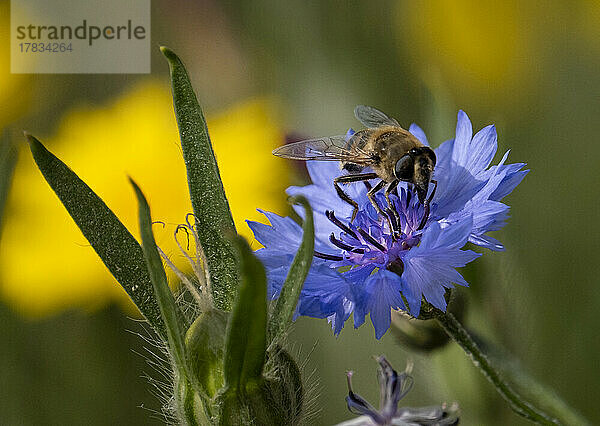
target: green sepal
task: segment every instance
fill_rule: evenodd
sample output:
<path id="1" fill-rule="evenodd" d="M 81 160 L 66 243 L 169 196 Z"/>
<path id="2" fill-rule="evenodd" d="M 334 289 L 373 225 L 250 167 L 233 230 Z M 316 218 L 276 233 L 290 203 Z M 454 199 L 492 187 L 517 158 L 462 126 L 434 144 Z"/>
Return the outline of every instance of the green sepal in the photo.
<path id="1" fill-rule="evenodd" d="M 236 234 L 235 227 L 218 169 L 204 116 L 193 89 L 184 65 L 175 53 L 165 46 L 159 48 L 169 62 L 174 108 L 179 129 L 184 161 L 186 166 L 189 190 L 200 242 L 206 256 L 212 283 L 211 287 L 215 305 L 218 309 L 229 311 L 236 292 L 238 268 L 236 261 L 235 250 L 231 241 L 225 236 Z"/>
<path id="2" fill-rule="evenodd" d="M 299 424 L 302 418 L 303 391 L 300 370 L 290 355 L 278 346 L 274 352 L 270 353 L 263 377 L 259 380 L 247 385 L 244 392 L 230 388 L 226 389 L 217 397 L 216 404 L 220 426 L 232 426 L 252 424 L 257 425 L 289 426 Z"/>
<path id="3" fill-rule="evenodd" d="M 186 376 L 186 354 L 184 340 L 184 332 L 188 327 L 182 312 L 176 304 L 175 299 L 168 285 L 167 277 L 156 244 L 152 231 L 150 208 L 145 197 L 137 184 L 130 177 L 130 182 L 134 189 L 138 202 L 138 208 L 139 224 L 142 242 L 142 247 L 147 267 L 154 291 L 154 296 L 159 306 L 162 319 L 165 325 L 169 350 L 173 358 L 176 368 L 181 376 Z"/>
<path id="4" fill-rule="evenodd" d="M 238 293 L 227 328 L 224 363 L 225 388 L 244 393 L 247 385 L 260 380 L 266 356 L 267 297 L 267 288 L 266 273 L 264 267 L 254 254 L 245 240 L 239 236 L 235 236 L 233 240 L 239 251 L 241 281 L 239 286 Z"/>
<path id="5" fill-rule="evenodd" d="M 218 417 L 218 426 L 232 426 L 249 424 L 253 424 L 254 417 L 249 406 L 242 398 L 238 391 L 231 389 L 227 389 L 219 395 L 217 399 Z"/>
<path id="6" fill-rule="evenodd" d="M 279 411 L 274 409 L 276 407 L 271 397 L 271 392 L 268 383 L 262 380 L 249 387 L 243 395 L 238 392 L 232 391 L 226 392 L 220 400 L 219 407 L 219 426 L 255 425 L 286 426 L 291 424 L 286 419 L 279 416 Z"/>
<path id="7" fill-rule="evenodd" d="M 179 424 L 187 426 L 203 426 L 212 424 L 211 418 L 206 411 L 206 402 L 195 392 L 194 387 L 190 381 L 184 376 L 180 376 L 176 374 L 174 380 L 174 399 L 175 407 L 174 411 Z"/>
<path id="8" fill-rule="evenodd" d="M 300 422 L 303 413 L 304 391 L 302 381 L 301 372 L 297 364 L 290 354 L 278 346 L 276 346 L 268 352 L 268 360 L 266 364 L 264 376 L 272 399 L 273 405 L 272 411 L 276 413 L 277 418 L 285 419 L 284 424 L 296 424 Z"/>
<path id="9" fill-rule="evenodd" d="M 186 350 L 190 374 L 195 382 L 196 387 L 205 399 L 213 399 L 224 384 L 223 365 L 225 338 L 229 313 L 218 310 L 210 310 L 200 314 L 188 330 L 185 337 Z"/>
<path id="10" fill-rule="evenodd" d="M 143 315 L 162 338 L 166 338 L 166 331 L 160 313 L 159 307 L 154 297 L 152 284 L 141 247 L 131 234 L 102 200 L 65 164 L 45 148 L 41 142 L 29 134 L 25 134 L 35 161 L 46 180 L 102 261 L 124 289 Z"/>
<path id="11" fill-rule="evenodd" d="M 304 282 L 309 272 L 314 256 L 314 222 L 312 209 L 307 199 L 303 196 L 299 195 L 290 199 L 291 203 L 300 204 L 304 207 L 305 213 L 305 217 L 303 225 L 303 236 L 301 244 L 291 265 L 274 308 L 269 319 L 269 332 L 271 341 L 276 342 L 280 339 L 292 322 Z"/>

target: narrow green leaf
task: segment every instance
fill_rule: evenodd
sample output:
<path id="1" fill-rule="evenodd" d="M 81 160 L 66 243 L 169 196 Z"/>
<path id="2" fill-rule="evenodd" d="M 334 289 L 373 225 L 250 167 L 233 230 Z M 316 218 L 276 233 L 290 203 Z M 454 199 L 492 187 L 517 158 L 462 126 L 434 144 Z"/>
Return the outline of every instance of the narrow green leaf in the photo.
<path id="1" fill-rule="evenodd" d="M 137 307 L 157 332 L 164 338 L 166 337 L 164 325 L 161 319 L 159 307 L 154 297 L 152 285 L 141 246 L 103 201 L 66 165 L 49 151 L 33 136 L 26 134 L 34 160 L 46 180 L 93 248 L 114 277 L 123 287 Z"/>
<path id="2" fill-rule="evenodd" d="M 8 131 L 4 131 L 0 137 L 0 231 L 1 233 L 3 221 L 2 219 L 5 205 L 18 156 L 18 152 L 14 144 L 9 139 Z"/>
<path id="3" fill-rule="evenodd" d="M 147 267 L 154 291 L 154 295 L 159 306 L 162 319 L 166 327 L 167 338 L 172 355 L 179 371 L 187 376 L 186 371 L 186 364 L 184 338 L 184 333 L 181 327 L 188 328 L 183 322 L 183 315 L 176 304 L 172 293 L 169 287 L 165 271 L 156 244 L 152 231 L 152 226 L 150 208 L 142 192 L 136 183 L 130 177 L 130 182 L 134 189 L 138 202 L 139 212 L 139 223 L 142 242 L 142 247 Z"/>
<path id="4" fill-rule="evenodd" d="M 204 115 L 194 92 L 184 65 L 175 53 L 166 47 L 161 47 L 161 51 L 168 60 L 170 68 L 174 108 L 179 129 L 184 161 L 186 166 L 190 196 L 196 220 L 200 242 L 205 253 L 212 282 L 213 299 L 217 308 L 230 311 L 238 280 L 238 266 L 236 262 L 235 250 L 230 240 L 225 236 L 235 234 L 235 228 L 228 202 L 225 193 L 212 147 Z"/>
<path id="5" fill-rule="evenodd" d="M 303 225 L 303 239 L 295 257 L 291 265 L 272 313 L 269 322 L 269 329 L 271 341 L 276 342 L 282 336 L 292 322 L 293 317 L 301 292 L 304 282 L 311 266 L 314 255 L 314 228 L 313 213 L 310 205 L 305 197 L 299 195 L 291 199 L 291 202 L 302 205 L 305 210 L 305 219 Z"/>
<path id="6" fill-rule="evenodd" d="M 266 273 L 264 267 L 254 254 L 245 240 L 237 235 L 234 240 L 240 254 L 240 270 L 241 280 L 238 293 L 228 325 L 225 346 L 224 371 L 225 387 L 232 391 L 239 390 L 243 393 L 249 383 L 254 383 L 260 380 L 265 360 L 266 345 L 267 301 Z"/>

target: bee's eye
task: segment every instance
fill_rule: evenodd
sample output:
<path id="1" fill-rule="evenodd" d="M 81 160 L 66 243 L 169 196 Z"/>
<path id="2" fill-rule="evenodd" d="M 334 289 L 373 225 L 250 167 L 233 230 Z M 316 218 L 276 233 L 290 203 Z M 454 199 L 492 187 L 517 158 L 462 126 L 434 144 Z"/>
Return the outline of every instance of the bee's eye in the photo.
<path id="1" fill-rule="evenodd" d="M 412 148 L 411 150 L 410 148 L 409 154 L 414 156 L 418 154 L 419 152 L 417 148 Z"/>
<path id="2" fill-rule="evenodd" d="M 395 166 L 395 175 L 397 179 L 405 181 L 411 181 L 413 177 L 414 173 L 414 162 L 413 158 L 409 155 L 405 155 L 398 160 Z"/>
<path id="3" fill-rule="evenodd" d="M 435 167 L 436 161 L 436 157 L 435 153 L 432 149 L 428 148 L 423 151 L 428 155 L 428 156 L 432 162 Z"/>

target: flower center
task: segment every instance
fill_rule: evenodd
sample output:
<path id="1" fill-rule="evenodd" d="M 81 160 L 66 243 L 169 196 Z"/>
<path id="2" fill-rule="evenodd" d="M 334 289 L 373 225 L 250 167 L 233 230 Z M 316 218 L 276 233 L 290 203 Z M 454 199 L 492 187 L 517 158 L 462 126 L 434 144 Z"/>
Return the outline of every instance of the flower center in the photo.
<path id="1" fill-rule="evenodd" d="M 370 204 L 360 211 L 354 221 L 346 224 L 336 217 L 334 211 L 326 211 L 326 218 L 339 229 L 339 234 L 331 233 L 329 240 L 331 244 L 342 251 L 341 255 L 333 255 L 315 252 L 316 257 L 337 262 L 339 266 L 357 266 L 372 265 L 378 268 L 384 268 L 401 275 L 404 268 L 402 259 L 408 250 L 419 244 L 422 232 L 420 226 L 423 214 L 423 207 L 411 191 L 401 189 L 399 195 L 391 194 L 390 199 L 395 210 L 387 209 L 394 221 L 393 230 L 389 228 L 389 223 L 386 218 L 381 217 Z M 382 195 L 378 202 L 386 202 Z"/>

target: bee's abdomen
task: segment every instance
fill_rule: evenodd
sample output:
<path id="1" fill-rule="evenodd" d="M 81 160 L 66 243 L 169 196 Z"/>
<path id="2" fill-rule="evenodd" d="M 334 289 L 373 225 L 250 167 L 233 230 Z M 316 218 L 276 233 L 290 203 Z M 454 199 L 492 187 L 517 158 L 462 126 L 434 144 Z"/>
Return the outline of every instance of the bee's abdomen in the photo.
<path id="1" fill-rule="evenodd" d="M 362 130 L 355 133 L 348 141 L 346 146 L 349 151 L 363 150 L 369 141 L 369 136 L 366 130 Z M 342 168 L 350 173 L 360 173 L 364 168 L 364 166 L 357 164 L 349 162 L 342 162 Z"/>
<path id="2" fill-rule="evenodd" d="M 347 143 L 347 147 L 349 150 L 356 149 L 363 149 L 370 138 L 365 130 L 362 130 L 357 132 L 349 139 Z"/>

